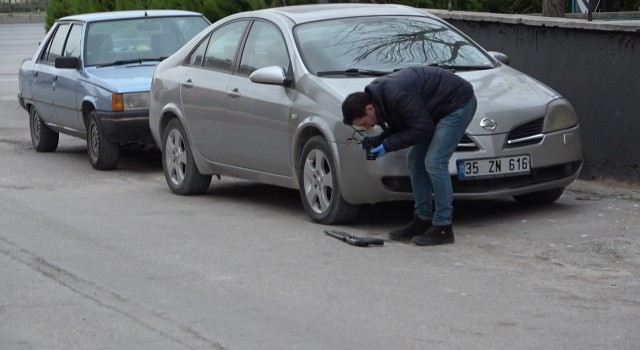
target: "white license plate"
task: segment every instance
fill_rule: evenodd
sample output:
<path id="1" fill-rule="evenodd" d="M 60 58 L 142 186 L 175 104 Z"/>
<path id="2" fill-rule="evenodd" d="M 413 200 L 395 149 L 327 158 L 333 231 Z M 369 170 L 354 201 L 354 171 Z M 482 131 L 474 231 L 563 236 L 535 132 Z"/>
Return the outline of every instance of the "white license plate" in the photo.
<path id="1" fill-rule="evenodd" d="M 468 160 L 460 159 L 456 161 L 458 178 L 462 180 L 469 179 L 490 178 L 513 176 L 526 174 L 530 174 L 531 170 L 530 163 L 530 155 L 521 155 L 519 156 L 498 158 L 480 159 L 474 159 Z"/>

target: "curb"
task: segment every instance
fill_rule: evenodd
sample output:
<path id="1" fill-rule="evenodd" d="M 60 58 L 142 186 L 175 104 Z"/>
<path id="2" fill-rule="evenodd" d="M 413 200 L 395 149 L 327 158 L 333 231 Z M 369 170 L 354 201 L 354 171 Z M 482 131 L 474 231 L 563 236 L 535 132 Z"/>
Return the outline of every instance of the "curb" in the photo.
<path id="1" fill-rule="evenodd" d="M 576 180 L 565 189 L 571 192 L 597 198 L 611 198 L 640 202 L 640 185 L 636 184 L 622 183 L 614 181 L 604 180 Z"/>

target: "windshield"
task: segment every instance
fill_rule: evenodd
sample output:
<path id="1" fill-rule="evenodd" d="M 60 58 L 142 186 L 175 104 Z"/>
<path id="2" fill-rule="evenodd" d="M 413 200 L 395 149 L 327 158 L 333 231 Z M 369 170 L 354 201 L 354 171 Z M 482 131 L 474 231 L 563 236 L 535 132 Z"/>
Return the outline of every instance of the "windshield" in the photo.
<path id="1" fill-rule="evenodd" d="M 189 40 L 209 25 L 205 18 L 193 16 L 180 16 L 178 17 L 155 17 L 90 23 L 88 27 L 85 46 L 84 66 L 99 66 L 130 62 L 149 60 L 162 60 L 175 52 Z"/>
<path id="2" fill-rule="evenodd" d="M 304 62 L 311 73 L 321 75 L 354 69 L 381 72 L 390 72 L 411 66 L 422 65 L 453 66 L 457 68 L 480 69 L 493 68 L 493 63 L 482 50 L 442 22 L 424 17 L 361 17 L 329 20 L 304 24 L 295 28 L 294 33 Z"/>

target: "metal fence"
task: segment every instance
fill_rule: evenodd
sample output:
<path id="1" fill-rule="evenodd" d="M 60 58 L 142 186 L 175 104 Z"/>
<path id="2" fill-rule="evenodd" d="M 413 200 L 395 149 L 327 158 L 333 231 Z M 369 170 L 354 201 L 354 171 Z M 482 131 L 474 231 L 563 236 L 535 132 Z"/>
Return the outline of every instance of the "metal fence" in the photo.
<path id="1" fill-rule="evenodd" d="M 5 14 L 11 15 L 15 13 L 31 13 L 46 12 L 47 7 L 49 6 L 50 0 L 0 0 L 0 13 Z"/>

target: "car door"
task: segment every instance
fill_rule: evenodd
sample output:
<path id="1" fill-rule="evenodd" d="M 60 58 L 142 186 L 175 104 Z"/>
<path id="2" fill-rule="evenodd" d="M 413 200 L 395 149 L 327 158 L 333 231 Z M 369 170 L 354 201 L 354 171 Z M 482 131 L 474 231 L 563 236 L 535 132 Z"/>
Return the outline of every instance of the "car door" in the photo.
<path id="1" fill-rule="evenodd" d="M 68 128 L 80 131 L 85 130 L 78 104 L 77 89 L 77 82 L 81 77 L 78 69 L 68 68 L 56 69 L 56 73 L 53 92 L 53 105 L 58 123 Z M 72 57 L 81 58 L 81 40 L 83 27 L 81 23 L 75 23 L 71 25 L 62 54 L 63 57 Z"/>
<path id="2" fill-rule="evenodd" d="M 53 104 L 54 89 L 57 77 L 57 71 L 54 66 L 55 58 L 61 56 L 65 41 L 70 28 L 70 23 L 59 23 L 54 30 L 54 34 L 52 35 L 33 66 L 31 73 L 33 102 L 40 116 L 45 122 L 57 124 L 58 122 Z"/>
<path id="3" fill-rule="evenodd" d="M 276 175 L 291 176 L 291 161 L 290 150 L 291 136 L 289 122 L 289 115 L 293 91 L 280 85 L 253 83 L 249 78 L 250 74 L 257 69 L 270 66 L 278 66 L 287 72 L 290 60 L 285 41 L 280 29 L 271 22 L 263 21 L 255 21 L 252 25 L 247 37 L 239 64 L 238 74 L 232 76 L 228 87 L 227 118 L 227 135 L 231 165 Z"/>
<path id="4" fill-rule="evenodd" d="M 185 116 L 190 134 L 199 152 L 210 161 L 221 163 L 226 163 L 228 159 L 225 131 L 225 111 L 227 100 L 227 87 L 231 74 L 238 46 L 249 21 L 236 21 L 223 26 L 217 29 L 192 52 L 182 74 L 180 90 L 184 116 Z"/>

